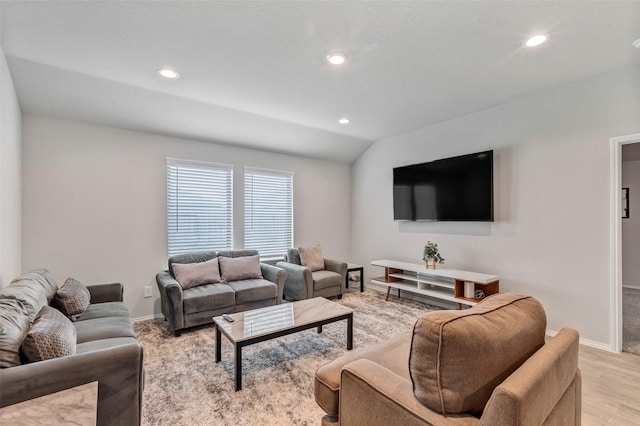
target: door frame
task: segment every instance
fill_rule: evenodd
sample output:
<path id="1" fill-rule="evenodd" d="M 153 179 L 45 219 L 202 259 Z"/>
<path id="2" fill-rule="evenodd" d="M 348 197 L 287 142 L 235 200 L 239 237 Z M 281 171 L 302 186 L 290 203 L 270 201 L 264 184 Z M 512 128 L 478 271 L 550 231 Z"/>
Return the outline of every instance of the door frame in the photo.
<path id="1" fill-rule="evenodd" d="M 640 133 L 610 138 L 610 141 L 610 213 L 611 217 L 610 224 L 610 318 L 611 352 L 622 352 L 622 328 L 623 324 L 622 307 L 622 234 L 621 201 L 620 190 L 622 186 L 622 145 L 634 143 L 640 143 Z"/>

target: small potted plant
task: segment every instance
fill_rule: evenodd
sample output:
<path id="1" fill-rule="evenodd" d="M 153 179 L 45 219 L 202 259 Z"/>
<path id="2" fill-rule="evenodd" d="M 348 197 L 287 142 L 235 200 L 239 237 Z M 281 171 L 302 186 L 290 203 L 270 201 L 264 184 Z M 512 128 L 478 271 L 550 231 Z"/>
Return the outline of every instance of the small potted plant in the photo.
<path id="1" fill-rule="evenodd" d="M 423 260 L 425 260 L 425 264 L 427 269 L 431 267 L 436 270 L 436 264 L 443 264 L 445 260 L 441 255 L 439 251 L 437 243 L 435 243 L 428 241 L 424 248 L 423 253 Z"/>

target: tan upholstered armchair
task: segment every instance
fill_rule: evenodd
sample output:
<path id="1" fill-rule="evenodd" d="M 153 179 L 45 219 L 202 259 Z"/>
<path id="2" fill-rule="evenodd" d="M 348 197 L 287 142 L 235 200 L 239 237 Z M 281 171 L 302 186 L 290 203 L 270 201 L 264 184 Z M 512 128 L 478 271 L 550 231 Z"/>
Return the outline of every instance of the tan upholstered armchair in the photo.
<path id="1" fill-rule="evenodd" d="M 314 389 L 315 399 L 326 413 L 322 420 L 322 425 L 476 425 L 480 426 L 517 425 L 578 426 L 581 422 L 581 378 L 578 366 L 578 332 L 564 327 L 556 336 L 545 343 L 546 316 L 541 305 L 532 297 L 513 294 L 495 294 L 474 307 L 463 311 L 435 311 L 424 314 L 416 323 L 412 332 L 400 335 L 370 347 L 350 352 L 318 369 L 315 374 Z"/>
<path id="2" fill-rule="evenodd" d="M 323 258 L 324 265 L 324 269 L 312 271 L 312 269 L 302 264 L 299 248 L 290 248 L 285 255 L 285 261 L 279 261 L 276 266 L 286 270 L 286 277 L 283 294 L 285 298 L 296 300 L 302 300 L 315 297 L 331 297 L 336 296 L 340 299 L 345 291 L 345 286 L 347 270 L 347 263 L 341 261 Z"/>

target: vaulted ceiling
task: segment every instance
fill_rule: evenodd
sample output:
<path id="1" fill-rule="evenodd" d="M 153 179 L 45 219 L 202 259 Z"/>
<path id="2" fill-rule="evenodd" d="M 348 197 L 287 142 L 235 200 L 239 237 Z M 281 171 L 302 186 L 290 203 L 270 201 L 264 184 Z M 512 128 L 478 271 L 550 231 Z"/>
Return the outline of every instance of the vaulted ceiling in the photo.
<path id="1" fill-rule="evenodd" d="M 23 112 L 28 113 L 351 163 L 376 140 L 403 133 L 617 69 L 640 63 L 640 51 L 631 44 L 640 37 L 640 2 L 490 1 L 196 1 L 62 1 L 30 2 L 2 0 L 0 7 L 1 41 Z M 523 47 L 524 40 L 537 32 L 551 35 L 550 41 L 536 48 Z M 345 64 L 336 67 L 327 61 L 327 54 L 336 50 L 348 54 Z M 181 78 L 167 81 L 155 72 L 162 67 L 174 68 Z M 340 117 L 349 117 L 350 124 L 338 124 Z"/>

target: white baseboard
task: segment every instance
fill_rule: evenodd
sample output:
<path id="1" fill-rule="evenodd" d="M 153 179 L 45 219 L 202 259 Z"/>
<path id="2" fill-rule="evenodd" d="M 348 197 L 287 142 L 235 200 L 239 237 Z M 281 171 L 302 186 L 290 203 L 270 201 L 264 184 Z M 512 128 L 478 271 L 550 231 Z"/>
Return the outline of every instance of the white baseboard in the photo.
<path id="1" fill-rule="evenodd" d="M 134 323 L 149 320 L 159 319 L 163 319 L 165 317 L 161 314 L 156 314 L 148 316 L 134 318 L 133 317 L 131 321 Z"/>
<path id="2" fill-rule="evenodd" d="M 579 340 L 579 344 L 610 352 L 616 353 L 610 346 L 610 345 L 580 337 Z M 556 336 L 559 331 L 548 329 L 546 331 L 546 335 L 552 337 Z"/>

